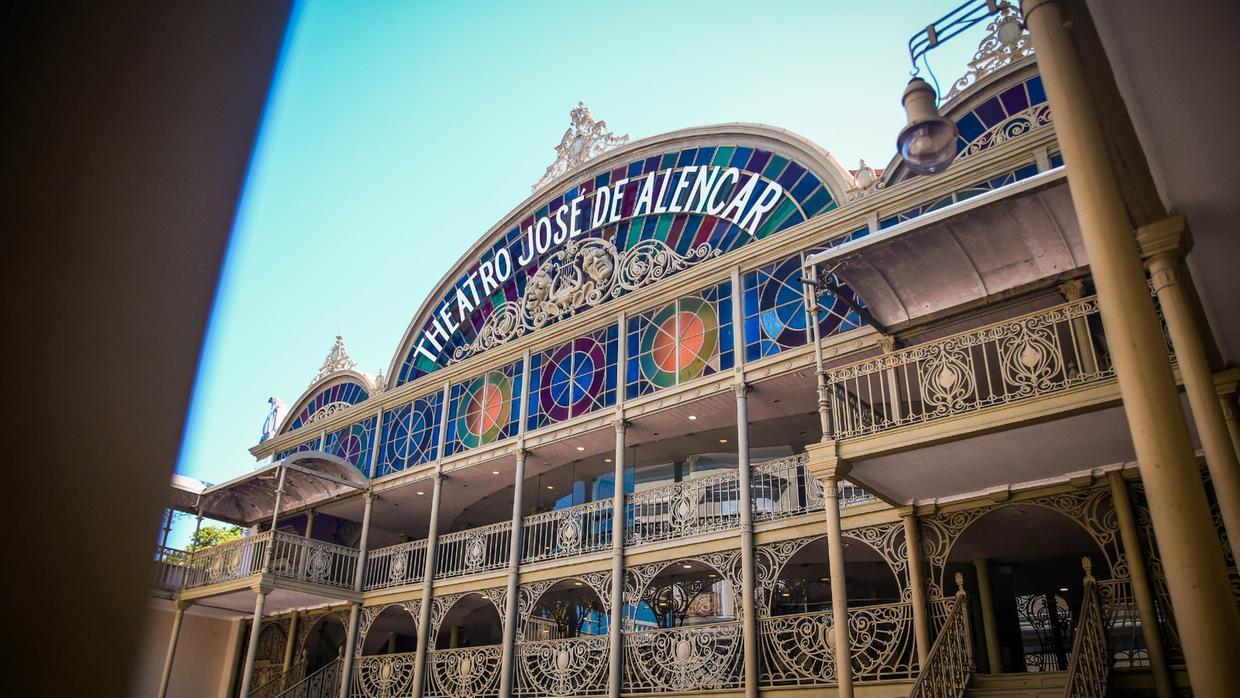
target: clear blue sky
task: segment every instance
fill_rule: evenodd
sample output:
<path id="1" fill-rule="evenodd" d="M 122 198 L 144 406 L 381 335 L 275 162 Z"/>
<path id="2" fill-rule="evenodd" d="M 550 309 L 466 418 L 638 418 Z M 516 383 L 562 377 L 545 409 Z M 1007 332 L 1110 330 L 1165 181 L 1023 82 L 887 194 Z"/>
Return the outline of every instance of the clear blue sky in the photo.
<path id="1" fill-rule="evenodd" d="M 362 2 L 308 0 L 295 9 L 241 202 L 210 325 L 177 472 L 212 482 L 225 481 L 255 466 L 247 449 L 257 441 L 271 394 L 292 404 L 312 380 L 340 328 L 359 367 L 372 375 L 387 367 L 406 327 L 432 286 L 472 243 L 524 198 L 552 160 L 572 107 L 581 99 L 612 129 L 637 139 L 684 127 L 734 121 L 759 122 L 791 129 L 822 145 L 849 169 L 862 157 L 875 168 L 887 165 L 903 118 L 899 97 L 908 78 L 907 41 L 912 34 L 956 5 L 955 0 L 860 3 L 831 0 L 755 2 Z M 977 28 L 932 53 L 932 65 L 944 84 L 960 75 L 981 34 Z"/>

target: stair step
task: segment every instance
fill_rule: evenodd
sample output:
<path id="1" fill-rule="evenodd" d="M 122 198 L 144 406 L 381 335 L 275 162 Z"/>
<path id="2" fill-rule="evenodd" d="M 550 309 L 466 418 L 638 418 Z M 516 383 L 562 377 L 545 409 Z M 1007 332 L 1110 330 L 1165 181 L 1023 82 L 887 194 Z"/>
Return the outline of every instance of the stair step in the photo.
<path id="1" fill-rule="evenodd" d="M 989 674 L 975 674 L 965 695 L 970 697 L 985 698 L 1017 697 L 1026 698 L 1062 698 L 1067 678 L 1066 672 L 1022 673 L 993 675 Z"/>

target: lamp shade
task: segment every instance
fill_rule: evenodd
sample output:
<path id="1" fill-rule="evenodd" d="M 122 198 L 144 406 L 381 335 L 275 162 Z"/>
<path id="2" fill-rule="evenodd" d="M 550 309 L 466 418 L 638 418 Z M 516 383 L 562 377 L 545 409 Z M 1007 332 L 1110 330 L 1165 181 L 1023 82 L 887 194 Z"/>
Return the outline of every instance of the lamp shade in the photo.
<path id="1" fill-rule="evenodd" d="M 909 170 L 918 175 L 929 175 L 944 171 L 955 158 L 958 132 L 954 123 L 939 114 L 936 104 L 936 96 L 932 87 L 921 78 L 913 78 L 902 95 L 908 122 L 897 138 L 897 148 Z"/>

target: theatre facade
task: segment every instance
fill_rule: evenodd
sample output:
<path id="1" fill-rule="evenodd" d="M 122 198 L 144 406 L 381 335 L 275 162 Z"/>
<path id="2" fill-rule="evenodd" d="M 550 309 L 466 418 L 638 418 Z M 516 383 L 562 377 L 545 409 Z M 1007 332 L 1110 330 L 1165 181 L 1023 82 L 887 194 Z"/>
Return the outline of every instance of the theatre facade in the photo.
<path id="1" fill-rule="evenodd" d="M 940 176 L 915 176 L 898 157 L 882 169 L 844 169 L 824 148 L 782 128 L 738 123 L 689 128 L 629 143 L 579 105 L 543 181 L 444 275 L 410 323 L 387 368 L 373 377 L 356 368 L 340 336 L 314 381 L 251 451 L 259 468 L 221 485 L 174 481 L 168 510 L 246 527 L 243 539 L 191 553 L 160 547 L 153 603 L 158 636 L 149 647 L 161 695 L 423 697 L 671 694 L 937 696 L 1006 691 L 1003 695 L 1161 695 L 1191 688 L 1174 578 L 1122 404 L 1114 339 L 1108 337 L 1039 62 L 1025 36 L 998 45 L 947 93 L 942 110 L 959 131 L 957 160 Z M 1226 536 L 1214 468 L 1198 455 L 1199 477 L 1223 582 L 1240 596 L 1234 548 Z M 1186 275 L 1177 258 L 1183 219 L 1168 219 L 1138 235 L 1147 264 Z M 1183 303 L 1169 304 L 1159 281 L 1163 339 L 1143 350 L 1169 356 L 1179 382 Z M 1234 427 L 1236 371 L 1214 371 L 1208 377 Z M 1194 316 L 1186 322 L 1201 346 L 1214 341 Z"/>

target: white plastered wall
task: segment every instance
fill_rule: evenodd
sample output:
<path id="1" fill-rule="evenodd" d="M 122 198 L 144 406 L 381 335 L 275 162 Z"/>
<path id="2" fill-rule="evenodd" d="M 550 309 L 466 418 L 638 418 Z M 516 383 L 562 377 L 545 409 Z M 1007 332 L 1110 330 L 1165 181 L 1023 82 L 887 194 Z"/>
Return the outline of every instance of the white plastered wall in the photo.
<path id="1" fill-rule="evenodd" d="M 185 615 L 181 630 L 168 694 L 168 698 L 223 698 L 228 695 L 231 671 L 235 662 L 241 622 L 198 614 L 191 609 Z M 131 698 L 150 698 L 157 694 L 174 616 L 174 609 L 168 601 L 151 605 L 148 610 L 130 692 Z"/>

